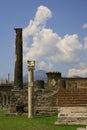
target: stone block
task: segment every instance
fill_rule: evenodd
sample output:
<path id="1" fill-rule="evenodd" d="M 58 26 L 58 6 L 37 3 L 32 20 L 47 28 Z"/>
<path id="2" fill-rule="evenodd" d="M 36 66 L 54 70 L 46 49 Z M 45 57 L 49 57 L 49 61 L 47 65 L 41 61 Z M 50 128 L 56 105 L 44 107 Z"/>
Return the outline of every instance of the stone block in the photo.
<path id="1" fill-rule="evenodd" d="M 56 125 L 61 124 L 77 124 L 86 125 L 87 123 L 87 107 L 59 107 L 58 110 L 58 119 L 55 123 Z"/>
<path id="2" fill-rule="evenodd" d="M 77 128 L 77 130 L 86 130 L 86 128 Z"/>

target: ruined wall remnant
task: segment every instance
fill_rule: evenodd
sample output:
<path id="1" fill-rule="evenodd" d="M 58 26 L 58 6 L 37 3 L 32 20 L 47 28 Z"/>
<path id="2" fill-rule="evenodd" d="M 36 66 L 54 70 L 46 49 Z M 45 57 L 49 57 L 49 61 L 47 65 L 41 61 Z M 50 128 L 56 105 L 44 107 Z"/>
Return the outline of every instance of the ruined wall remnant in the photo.
<path id="1" fill-rule="evenodd" d="M 14 114 L 19 115 L 20 114 L 27 113 L 27 109 L 26 109 L 28 105 L 27 101 L 28 103 L 28 99 L 26 98 L 28 98 L 27 89 L 23 90 L 25 89 L 18 90 L 20 89 L 13 89 L 11 92 L 10 97 L 11 95 L 11 99 L 10 103 L 11 101 L 9 110 L 10 114 Z"/>
<path id="2" fill-rule="evenodd" d="M 86 88 L 87 88 L 87 78 L 72 78 L 62 77 L 60 72 L 50 72 L 46 73 L 48 78 L 48 80 L 46 84 L 43 80 L 40 80 L 33 82 L 34 80 L 34 74 L 33 76 L 34 66 L 35 62 L 29 61 L 28 64 L 28 73 L 29 75 L 28 80 L 29 82 L 23 85 L 23 68 L 22 57 L 23 53 L 22 48 L 22 30 L 21 28 L 17 28 L 15 29 L 16 33 L 15 50 L 15 60 L 14 79 L 14 85 L 9 86 L 1 86 L 0 89 L 0 109 L 1 109 L 8 106 L 9 108 L 10 114 L 19 114 L 28 113 L 29 110 L 30 112 L 29 117 L 31 116 L 32 118 L 33 114 L 39 115 L 42 114 L 55 114 L 58 110 L 59 117 L 57 123 L 62 123 L 62 121 L 73 121 L 73 119 L 76 123 L 77 119 L 79 121 L 86 119 L 87 119 L 87 89 L 83 89 Z M 75 119 L 74 117 L 77 113 L 77 117 Z M 79 114 L 77 111 L 79 107 Z M 83 114 L 83 117 L 80 117 L 80 115 L 82 116 Z M 75 108 L 74 110 L 73 108 L 74 106 Z M 32 106 L 31 107 L 31 108 L 28 107 Z M 8 80 L 9 82 L 9 77 Z M 72 118 L 69 117 L 71 116 Z M 10 108 L 9 106 L 10 104 Z M 72 106 L 72 110 L 71 109 Z M 33 111 L 34 109 L 34 113 Z"/>
<path id="3" fill-rule="evenodd" d="M 66 81 L 66 88 L 86 88 L 87 86 L 87 78 L 67 78 Z"/>
<path id="4" fill-rule="evenodd" d="M 0 109 L 9 108 L 11 96 L 10 98 L 10 92 L 13 87 L 13 85 L 11 84 L 3 84 L 1 85 L 0 86 Z"/>
<path id="5" fill-rule="evenodd" d="M 44 89 L 44 84 L 45 86 L 44 80 L 36 80 L 34 83 L 34 87 L 37 89 Z"/>
<path id="6" fill-rule="evenodd" d="M 16 31 L 16 35 L 15 48 L 15 64 L 14 77 L 14 87 L 21 88 L 23 88 L 23 69 L 22 56 L 23 52 L 22 45 L 22 28 L 16 28 L 15 31 Z"/>
<path id="7" fill-rule="evenodd" d="M 46 73 L 46 74 L 48 78 L 48 88 L 51 89 L 57 89 L 58 87 L 59 86 L 60 86 L 61 73 L 59 72 L 50 72 Z"/>
<path id="8" fill-rule="evenodd" d="M 53 91 L 55 90 L 51 91 L 53 90 L 40 89 L 40 91 L 38 88 L 38 90 L 33 93 L 35 93 L 34 98 L 34 109 L 35 115 L 49 114 L 52 115 L 53 114 L 57 114 L 58 110 L 58 99 L 57 101 L 58 97 L 57 99 L 58 95 L 58 91 Z"/>

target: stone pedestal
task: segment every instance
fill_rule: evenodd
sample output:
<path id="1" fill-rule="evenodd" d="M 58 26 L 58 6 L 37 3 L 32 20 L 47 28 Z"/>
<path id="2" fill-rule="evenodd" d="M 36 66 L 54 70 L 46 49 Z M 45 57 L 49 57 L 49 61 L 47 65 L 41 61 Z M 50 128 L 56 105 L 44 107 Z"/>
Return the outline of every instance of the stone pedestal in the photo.
<path id="1" fill-rule="evenodd" d="M 34 93 L 33 89 L 35 88 L 33 88 L 34 84 L 33 86 L 34 82 L 34 71 L 35 65 L 35 61 L 29 61 L 27 62 L 28 66 L 28 118 L 32 118 L 34 114 L 34 99 L 33 99 L 34 97 L 33 93 Z"/>

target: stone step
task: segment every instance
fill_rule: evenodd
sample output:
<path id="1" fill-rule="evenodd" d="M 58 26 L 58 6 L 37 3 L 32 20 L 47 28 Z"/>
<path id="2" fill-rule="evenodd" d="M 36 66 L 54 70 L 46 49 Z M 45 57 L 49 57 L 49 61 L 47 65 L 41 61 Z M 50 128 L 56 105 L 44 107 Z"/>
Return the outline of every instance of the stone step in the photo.
<path id="1" fill-rule="evenodd" d="M 87 107 L 78 107 L 74 106 L 76 107 L 58 107 L 58 119 L 56 123 L 57 124 L 69 124 L 67 125 L 72 124 L 70 125 L 75 124 L 73 125 L 77 124 L 76 125 L 78 124 L 79 126 L 79 124 L 83 125 L 87 125 Z"/>
<path id="2" fill-rule="evenodd" d="M 81 97 L 75 96 L 59 96 L 58 99 L 60 100 L 64 99 L 63 100 L 69 99 L 67 100 L 71 99 L 71 100 L 73 99 L 76 100 L 74 99 L 78 100 L 82 100 L 80 99 L 87 100 L 87 97 L 79 96 Z"/>
<path id="3" fill-rule="evenodd" d="M 35 108 L 35 112 L 37 115 L 42 114 L 57 114 L 58 112 L 58 107 L 35 107 L 34 110 Z"/>
<path id="4" fill-rule="evenodd" d="M 77 128 L 77 130 L 87 130 L 87 125 L 86 128 Z"/>
<path id="5" fill-rule="evenodd" d="M 60 106 L 66 106 L 64 107 L 69 106 L 87 106 L 87 104 L 80 104 L 82 103 L 79 104 L 75 103 L 77 104 L 73 103 L 69 104 L 71 103 L 61 103 L 57 105 Z"/>

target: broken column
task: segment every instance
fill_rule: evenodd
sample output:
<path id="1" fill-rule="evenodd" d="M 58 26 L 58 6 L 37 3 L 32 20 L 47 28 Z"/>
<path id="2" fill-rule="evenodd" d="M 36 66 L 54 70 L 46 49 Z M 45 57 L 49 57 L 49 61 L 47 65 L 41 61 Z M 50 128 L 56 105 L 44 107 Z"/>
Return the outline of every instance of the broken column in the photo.
<path id="1" fill-rule="evenodd" d="M 23 42 L 22 44 L 22 28 L 15 28 L 16 33 L 16 37 L 15 46 L 16 47 L 15 52 L 15 65 L 14 78 L 14 87 L 17 88 L 22 89 L 23 87 L 23 67 L 22 58 L 23 56 L 22 55 L 23 51 L 22 46 Z"/>
<path id="2" fill-rule="evenodd" d="M 19 115 L 24 113 L 27 112 L 27 108 L 26 110 L 27 104 L 27 89 L 22 89 L 23 87 L 23 69 L 22 71 L 23 67 L 22 59 L 23 55 L 22 57 L 23 52 L 22 47 L 22 28 L 16 28 L 15 30 L 16 34 L 15 49 L 15 62 L 14 77 L 14 89 L 11 90 L 10 96 L 11 98 L 10 97 L 10 102 L 9 113 L 12 114 Z"/>
<path id="3" fill-rule="evenodd" d="M 34 73 L 35 65 L 35 61 L 29 61 L 27 62 L 28 68 L 28 118 L 32 118 L 34 114 L 34 99 L 33 101 L 34 94 L 33 96 L 34 90 L 33 91 L 34 87 L 33 89 L 34 86 Z"/>

